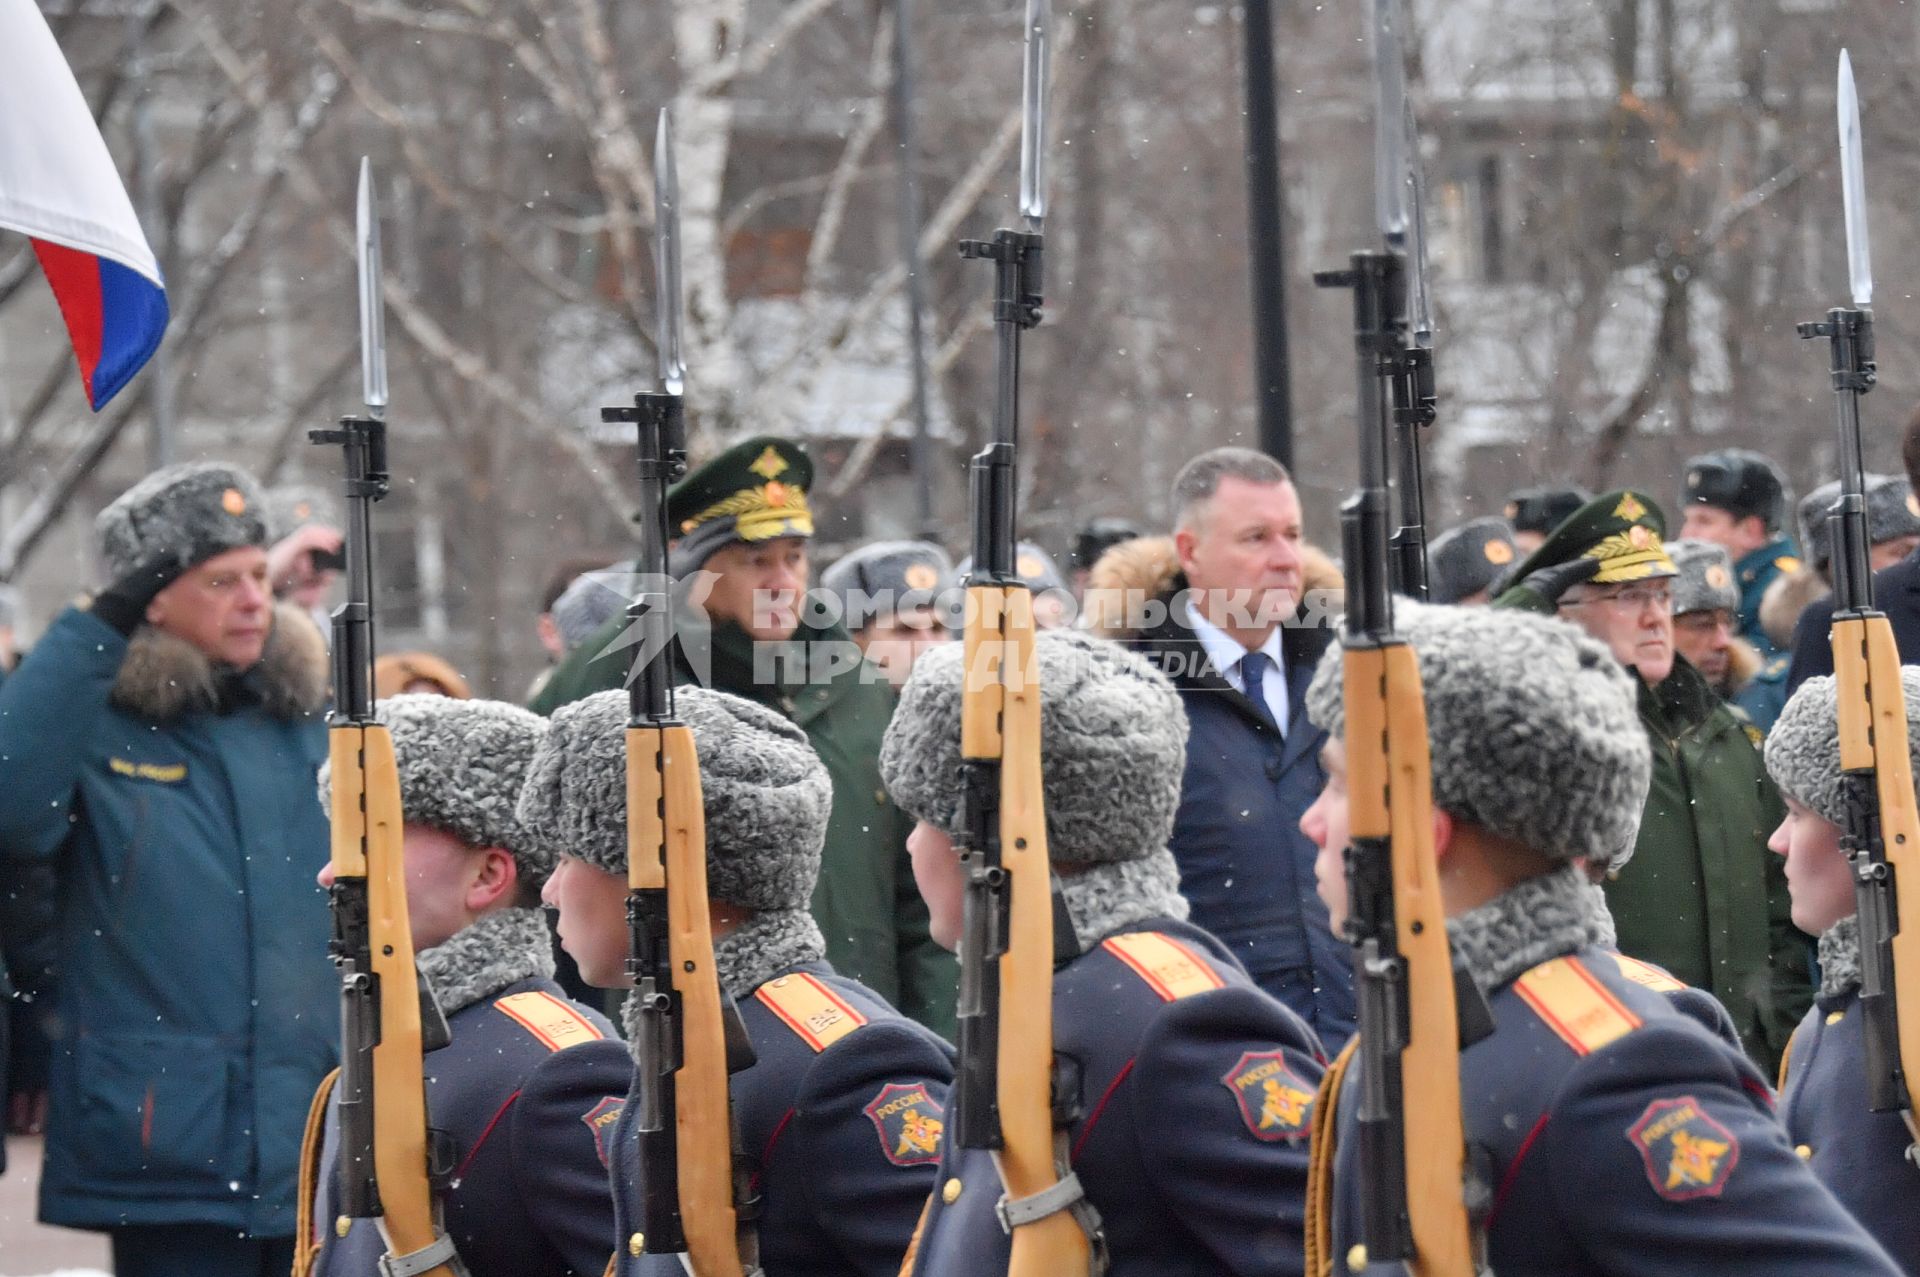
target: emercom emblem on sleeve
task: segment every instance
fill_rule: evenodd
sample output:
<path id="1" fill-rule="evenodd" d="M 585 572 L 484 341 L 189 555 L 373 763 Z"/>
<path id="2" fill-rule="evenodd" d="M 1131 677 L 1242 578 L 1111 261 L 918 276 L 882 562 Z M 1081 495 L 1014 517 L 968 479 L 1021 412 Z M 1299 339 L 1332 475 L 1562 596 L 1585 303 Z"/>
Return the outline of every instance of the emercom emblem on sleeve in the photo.
<path id="1" fill-rule="evenodd" d="M 1283 1052 L 1246 1052 L 1220 1081 L 1233 1094 L 1247 1129 L 1258 1139 L 1269 1142 L 1305 1138 L 1311 1125 L 1316 1089 L 1302 1080 L 1288 1065 Z"/>
<path id="2" fill-rule="evenodd" d="M 923 1084 L 888 1083 L 863 1110 L 876 1127 L 884 1156 L 893 1164 L 902 1167 L 938 1163 L 944 1127 L 944 1107 L 931 1097 Z"/>
<path id="3" fill-rule="evenodd" d="M 1650 1182 L 1656 1194 L 1672 1202 L 1720 1196 L 1739 1158 L 1739 1142 L 1729 1129 L 1709 1115 L 1692 1095 L 1653 1101 L 1626 1133 L 1641 1155 Z"/>

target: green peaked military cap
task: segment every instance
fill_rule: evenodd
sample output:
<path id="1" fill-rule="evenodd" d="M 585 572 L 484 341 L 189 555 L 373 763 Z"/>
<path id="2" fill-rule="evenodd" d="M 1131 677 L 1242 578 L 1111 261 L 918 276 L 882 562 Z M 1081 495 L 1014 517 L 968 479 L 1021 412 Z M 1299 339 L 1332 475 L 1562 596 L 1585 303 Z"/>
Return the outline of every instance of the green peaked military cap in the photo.
<path id="1" fill-rule="evenodd" d="M 1499 596 L 1497 606 L 1549 612 L 1555 609 L 1519 584 L 1534 572 L 1583 558 L 1600 560 L 1599 568 L 1589 580 L 1594 584 L 1610 584 L 1675 575 L 1677 570 L 1664 545 L 1666 524 L 1664 514 L 1653 498 L 1641 491 L 1622 489 L 1601 494 L 1572 513 L 1513 572 L 1511 579 L 1515 584 Z"/>
<path id="2" fill-rule="evenodd" d="M 669 490 L 667 504 L 669 535 L 674 538 L 671 572 L 679 576 L 699 568 L 713 552 L 734 541 L 756 543 L 787 537 L 811 538 L 815 530 L 807 493 L 813 479 L 813 465 L 805 450 L 790 440 L 758 435 L 731 446 L 685 476 Z"/>

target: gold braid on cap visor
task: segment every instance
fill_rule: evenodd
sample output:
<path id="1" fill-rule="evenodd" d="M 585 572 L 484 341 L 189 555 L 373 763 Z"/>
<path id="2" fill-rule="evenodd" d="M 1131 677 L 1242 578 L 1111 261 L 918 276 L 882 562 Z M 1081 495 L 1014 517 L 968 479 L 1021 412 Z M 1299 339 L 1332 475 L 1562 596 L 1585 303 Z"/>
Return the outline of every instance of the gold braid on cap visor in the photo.
<path id="1" fill-rule="evenodd" d="M 679 524 L 682 536 L 715 519 L 730 517 L 735 518 L 735 537 L 741 541 L 756 542 L 787 536 L 811 536 L 815 532 L 805 489 L 772 481 L 761 486 L 742 490 L 703 510 Z"/>
<path id="2" fill-rule="evenodd" d="M 1666 552 L 1659 536 L 1646 526 L 1636 524 L 1622 532 L 1605 537 L 1580 557 L 1601 560 L 1602 567 L 1591 579 L 1591 583 L 1600 584 L 1634 581 L 1655 577 L 1677 575 L 1675 564 Z"/>

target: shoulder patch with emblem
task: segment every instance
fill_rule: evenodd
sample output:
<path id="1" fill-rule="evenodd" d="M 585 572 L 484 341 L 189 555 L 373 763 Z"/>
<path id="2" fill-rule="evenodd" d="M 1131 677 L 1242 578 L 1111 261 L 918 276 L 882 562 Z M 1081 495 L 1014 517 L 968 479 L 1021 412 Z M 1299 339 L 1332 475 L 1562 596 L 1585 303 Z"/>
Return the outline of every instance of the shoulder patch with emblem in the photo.
<path id="1" fill-rule="evenodd" d="M 755 992 L 755 996 L 817 1053 L 822 1051 L 867 1022 L 865 1017 L 821 982 L 805 972 L 796 972 L 764 983 Z"/>
<path id="2" fill-rule="evenodd" d="M 945 1122 L 944 1106 L 930 1095 L 924 1084 L 887 1083 L 863 1110 L 877 1130 L 883 1154 L 891 1164 L 903 1167 L 931 1164 L 939 1162 Z"/>
<path id="3" fill-rule="evenodd" d="M 1281 1051 L 1246 1052 L 1221 1079 L 1221 1083 L 1233 1094 L 1246 1127 L 1255 1138 L 1268 1142 L 1305 1138 L 1312 1123 L 1317 1089 L 1295 1074 Z"/>
<path id="4" fill-rule="evenodd" d="M 558 1051 L 589 1041 L 601 1040 L 605 1035 L 568 1003 L 545 992 L 536 990 L 510 995 L 495 1001 L 494 1007 L 517 1022 L 552 1051 Z"/>
<path id="5" fill-rule="evenodd" d="M 1585 1056 L 1640 1027 L 1642 1022 L 1576 958 L 1570 956 L 1551 960 L 1526 972 L 1514 982 L 1515 992 L 1577 1055 Z"/>
<path id="6" fill-rule="evenodd" d="M 1737 1136 L 1708 1114 L 1693 1096 L 1680 1096 L 1653 1101 L 1627 1132 L 1628 1139 L 1639 1150 L 1652 1188 L 1662 1198 L 1675 1202 L 1720 1196 L 1740 1158 Z"/>
<path id="7" fill-rule="evenodd" d="M 603 1098 L 584 1114 L 581 1119 L 592 1134 L 599 1159 L 604 1167 L 610 1165 L 609 1151 L 618 1120 L 624 1108 L 625 1097 L 609 1096 Z"/>
<path id="8" fill-rule="evenodd" d="M 1172 1002 L 1188 996 L 1224 987 L 1224 981 L 1207 962 L 1178 940 L 1158 932 L 1139 932 L 1110 937 L 1101 946 L 1131 969 L 1164 1001 Z"/>

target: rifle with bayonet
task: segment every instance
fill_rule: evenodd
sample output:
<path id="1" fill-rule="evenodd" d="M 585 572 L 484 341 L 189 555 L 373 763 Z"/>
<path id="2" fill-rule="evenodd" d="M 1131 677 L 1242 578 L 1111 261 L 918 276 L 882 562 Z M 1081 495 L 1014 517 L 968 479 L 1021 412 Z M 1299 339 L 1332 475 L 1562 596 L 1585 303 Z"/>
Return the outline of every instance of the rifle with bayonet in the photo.
<path id="1" fill-rule="evenodd" d="M 1373 0 L 1372 55 L 1375 90 L 1375 212 L 1384 247 L 1405 279 L 1394 286 L 1405 291 L 1404 313 L 1394 314 L 1391 340 L 1381 340 L 1373 352 L 1373 369 L 1390 401 L 1394 454 L 1387 478 L 1395 509 L 1389 543 L 1392 591 L 1425 601 L 1428 596 L 1427 539 L 1420 432 L 1435 422 L 1437 397 L 1433 359 L 1434 328 L 1429 294 L 1417 130 L 1405 86 L 1404 54 L 1399 32 L 1398 0 Z"/>
<path id="2" fill-rule="evenodd" d="M 638 641 L 628 683 L 630 710 L 626 738 L 629 971 L 638 1013 L 631 1104 L 635 1105 L 644 1191 L 639 1213 L 642 1254 L 679 1255 L 693 1277 L 747 1277 L 760 1271 L 747 1182 L 736 1157 L 728 1076 L 754 1062 L 743 1023 L 718 984 L 708 903 L 703 799 L 693 733 L 675 714 L 671 652 L 674 628 L 668 561 L 667 490 L 686 468 L 677 180 L 669 115 L 662 109 L 656 132 L 656 337 L 660 389 L 635 395 L 634 404 L 601 409 L 603 422 L 635 425 L 640 483 L 640 550 L 636 565 L 640 583 L 626 617 Z"/>
<path id="3" fill-rule="evenodd" d="M 1020 186 L 1021 229 L 999 228 L 990 241 L 962 241 L 962 256 L 994 263 L 997 382 L 992 441 L 971 460 L 972 569 L 967 581 L 962 754 L 965 764 L 966 887 L 958 1010 L 959 1059 L 951 1137 L 965 1148 L 992 1150 L 1004 1189 L 998 1212 L 1011 1237 L 1010 1277 L 1071 1277 L 1104 1271 L 1104 1251 L 1097 1220 L 1066 1163 L 1064 1104 L 1076 1101 L 1058 1081 L 1053 1053 L 1052 986 L 1056 965 L 1077 955 L 1078 945 L 1049 862 L 1042 794 L 1040 689 L 1031 596 L 1015 565 L 1016 456 L 1022 335 L 1040 321 L 1045 203 L 1044 151 L 1051 16 L 1050 0 L 1027 0 Z"/>
<path id="4" fill-rule="evenodd" d="M 1357 359 L 1359 489 L 1341 508 L 1347 606 L 1343 671 L 1351 840 L 1346 855 L 1350 908 L 1348 924 L 1359 1003 L 1357 1128 L 1364 1208 L 1359 1230 L 1370 1262 L 1400 1264 L 1417 1277 L 1467 1277 L 1476 1272 L 1476 1243 L 1465 1205 L 1465 1143 L 1460 1091 L 1461 1007 L 1486 1015 L 1479 993 L 1452 962 L 1432 838 L 1430 757 L 1422 686 L 1414 650 L 1394 630 L 1392 599 L 1402 545 L 1390 533 L 1390 443 L 1405 426 L 1390 389 L 1405 372 L 1409 302 L 1406 264 L 1396 246 L 1407 234 L 1403 168 L 1399 54 L 1387 2 L 1376 3 L 1375 54 L 1385 157 L 1377 167 L 1384 251 L 1354 253 L 1347 270 L 1315 274 L 1317 285 L 1352 289 Z"/>
<path id="5" fill-rule="evenodd" d="M 1854 868 L 1862 969 L 1861 992 L 1869 1107 L 1876 1112 L 1898 1111 L 1914 1127 L 1913 1067 L 1920 1067 L 1920 928 L 1902 925 L 1920 916 L 1920 825 L 1908 751 L 1907 713 L 1895 640 L 1887 617 L 1875 608 L 1872 591 L 1859 402 L 1876 381 L 1871 311 L 1872 281 L 1858 103 L 1848 53 L 1841 51 L 1837 96 L 1844 210 L 1852 307 L 1831 309 L 1825 320 L 1797 325 L 1801 338 L 1827 338 L 1838 431 L 1841 494 L 1828 516 L 1831 531 L 1835 607 L 1830 635 L 1838 693 L 1838 727 L 1845 823 L 1841 845 Z"/>
<path id="6" fill-rule="evenodd" d="M 352 1218 L 377 1218 L 389 1265 L 425 1277 L 465 1277 L 466 1270 L 439 1221 L 435 1197 L 452 1172 L 450 1143 L 428 1127 L 422 1056 L 450 1041 L 445 1018 L 416 967 L 405 893 L 400 785 L 390 734 L 377 720 L 373 694 L 374 635 L 371 506 L 388 492 L 386 421 L 387 396 L 378 217 L 369 163 L 360 168 L 356 224 L 364 415 L 343 417 L 336 428 L 309 431 L 311 443 L 341 448 L 345 461 L 347 600 L 332 613 L 333 708 L 329 718 L 332 958 L 341 977 L 342 1055 L 336 1091 L 339 1135 L 337 1234 L 344 1236 Z"/>

